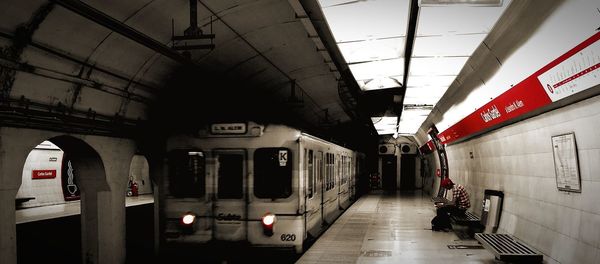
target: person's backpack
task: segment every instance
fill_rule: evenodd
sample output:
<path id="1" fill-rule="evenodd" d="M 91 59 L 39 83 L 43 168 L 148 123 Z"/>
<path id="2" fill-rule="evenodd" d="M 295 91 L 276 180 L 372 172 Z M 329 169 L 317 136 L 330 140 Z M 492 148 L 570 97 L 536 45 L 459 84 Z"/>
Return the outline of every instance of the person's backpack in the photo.
<path id="1" fill-rule="evenodd" d="M 451 229 L 450 217 L 439 216 L 435 216 L 431 221 L 433 231 L 436 231 L 444 229 Z"/>

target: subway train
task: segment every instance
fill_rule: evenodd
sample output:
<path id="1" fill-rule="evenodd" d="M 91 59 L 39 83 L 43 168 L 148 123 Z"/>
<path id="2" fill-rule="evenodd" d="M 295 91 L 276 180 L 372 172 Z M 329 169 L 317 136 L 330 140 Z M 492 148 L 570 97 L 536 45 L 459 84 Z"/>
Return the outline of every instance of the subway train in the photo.
<path id="1" fill-rule="evenodd" d="M 360 153 L 313 136 L 288 126 L 276 124 L 259 124 L 251 122 L 211 124 L 194 135 L 175 135 L 168 140 L 168 177 L 165 177 L 166 200 L 162 209 L 166 218 L 164 232 L 166 242 L 171 245 L 190 244 L 238 243 L 251 247 L 291 249 L 298 253 L 302 252 L 310 240 L 317 237 L 349 207 L 356 198 L 357 177 L 363 171 L 364 155 Z"/>
<path id="2" fill-rule="evenodd" d="M 79 201 L 81 191 L 77 181 L 77 172 L 73 169 L 73 165 L 68 154 L 50 141 L 44 141 L 35 147 L 29 154 L 24 165 L 21 186 L 17 193 L 15 200 L 17 209 L 22 209 L 61 204 L 66 204 Z M 123 186 L 123 190 L 127 196 L 133 196 L 152 193 L 152 184 L 149 178 L 148 165 L 144 157 L 140 155 L 135 155 L 131 162 L 129 179 L 127 186 Z"/>

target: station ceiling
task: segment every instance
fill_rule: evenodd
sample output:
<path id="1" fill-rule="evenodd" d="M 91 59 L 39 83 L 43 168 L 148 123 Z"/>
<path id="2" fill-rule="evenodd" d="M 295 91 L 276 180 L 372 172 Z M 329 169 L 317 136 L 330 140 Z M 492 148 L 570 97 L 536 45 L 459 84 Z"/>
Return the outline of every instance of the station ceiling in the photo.
<path id="1" fill-rule="evenodd" d="M 118 118 L 131 121 L 151 119 L 155 109 L 172 114 L 164 119 L 182 119 L 186 122 L 252 117 L 251 113 L 295 120 L 298 125 L 320 129 L 359 128 L 371 134 L 415 133 L 471 55 L 494 25 L 510 1 L 485 1 L 483 6 L 472 1 L 322 0 L 133 0 L 126 1 L 110 0 L 7 0 L 0 12 L 0 30 L 2 98 L 13 112 L 30 105 L 61 110 L 63 114 L 77 115 L 82 119 Z M 194 22 L 190 22 L 194 9 L 197 16 Z M 199 115 L 211 117 L 196 120 Z M 389 127 L 378 127 L 385 122 Z"/>

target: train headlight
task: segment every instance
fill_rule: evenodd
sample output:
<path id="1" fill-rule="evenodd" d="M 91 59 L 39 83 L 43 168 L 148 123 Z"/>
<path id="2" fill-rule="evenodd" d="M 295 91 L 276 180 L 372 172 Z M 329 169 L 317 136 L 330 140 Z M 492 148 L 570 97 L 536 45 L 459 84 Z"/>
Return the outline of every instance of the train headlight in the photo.
<path id="1" fill-rule="evenodd" d="M 194 225 L 196 221 L 196 216 L 195 214 L 191 212 L 186 212 L 180 219 L 180 225 L 183 231 L 187 233 L 192 233 L 194 230 Z"/>
<path id="2" fill-rule="evenodd" d="M 182 224 L 186 225 L 190 225 L 194 223 L 196 218 L 196 216 L 195 215 L 191 213 L 186 213 L 182 218 Z"/>
<path id="3" fill-rule="evenodd" d="M 273 234 L 273 227 L 276 221 L 276 217 L 274 214 L 270 213 L 266 213 L 262 218 L 263 233 L 268 236 L 272 236 Z"/>

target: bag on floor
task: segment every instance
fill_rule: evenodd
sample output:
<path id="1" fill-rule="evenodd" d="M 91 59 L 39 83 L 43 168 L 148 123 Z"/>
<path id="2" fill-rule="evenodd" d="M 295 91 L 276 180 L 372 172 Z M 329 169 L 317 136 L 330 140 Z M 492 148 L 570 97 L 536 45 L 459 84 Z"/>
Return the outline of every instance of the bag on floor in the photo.
<path id="1" fill-rule="evenodd" d="M 450 229 L 451 227 L 451 225 L 449 217 L 437 216 L 435 216 L 431 221 L 432 226 L 432 230 L 436 231 L 439 230 L 446 229 Z"/>

